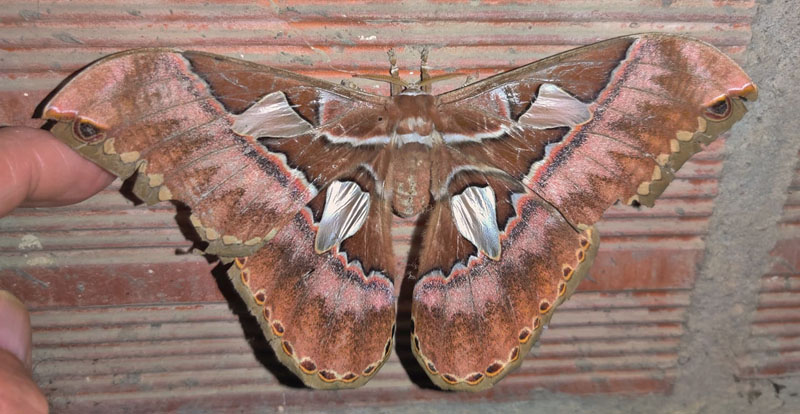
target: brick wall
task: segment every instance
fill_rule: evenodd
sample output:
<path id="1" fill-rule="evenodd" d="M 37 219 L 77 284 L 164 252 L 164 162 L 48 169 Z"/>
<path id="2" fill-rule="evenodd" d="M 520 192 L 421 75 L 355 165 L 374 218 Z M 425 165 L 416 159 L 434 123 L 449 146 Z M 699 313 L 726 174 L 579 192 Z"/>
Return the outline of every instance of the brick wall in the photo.
<path id="1" fill-rule="evenodd" d="M 365 409 L 433 402 L 525 402 L 536 388 L 567 393 L 564 399 L 625 394 L 638 398 L 672 398 L 680 372 L 694 287 L 707 252 L 706 242 L 724 163 L 725 140 L 721 139 L 687 163 L 654 209 L 611 208 L 599 225 L 602 247 L 590 274 L 573 298 L 556 312 L 553 322 L 523 366 L 488 393 L 464 395 L 422 389 L 413 381 L 418 374 L 402 337 L 390 361 L 368 385 L 360 390 L 322 393 L 294 387 L 221 274 L 201 256 L 185 253 L 190 246 L 176 224 L 173 206 L 136 207 L 118 192 L 119 182 L 79 205 L 55 209 L 20 209 L 0 221 L 0 286 L 20 296 L 33 310 L 35 375 L 57 412 L 120 411 L 135 409 L 143 412 L 283 409 L 336 410 L 355 404 Z M 7 2 L 0 10 L 0 124 L 41 125 L 31 117 L 37 105 L 70 73 L 108 53 L 134 47 L 173 46 L 225 54 L 336 81 L 357 73 L 383 73 L 387 70 L 385 50 L 393 46 L 399 53 L 401 67 L 416 71 L 419 47 L 431 45 L 430 65 L 438 72 L 454 70 L 481 78 L 572 47 L 624 34 L 652 31 L 685 33 L 708 41 L 741 62 L 749 46 L 755 1 L 596 1 L 473 2 L 469 1 L 349 2 L 307 1 L 254 4 L 250 2 L 148 1 L 135 4 L 79 0 L 70 2 Z M 797 315 L 798 264 L 797 181 L 796 177 L 774 254 L 780 259 L 764 277 L 752 328 L 752 354 L 742 360 L 741 375 L 755 377 L 798 372 Z M 368 81 L 357 81 L 364 88 L 386 92 Z"/>

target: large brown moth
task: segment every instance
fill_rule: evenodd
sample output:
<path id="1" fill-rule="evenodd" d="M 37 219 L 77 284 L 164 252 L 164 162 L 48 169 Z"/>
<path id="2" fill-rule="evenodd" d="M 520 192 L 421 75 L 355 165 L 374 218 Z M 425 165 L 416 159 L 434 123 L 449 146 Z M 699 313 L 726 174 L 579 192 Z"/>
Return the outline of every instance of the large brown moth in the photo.
<path id="1" fill-rule="evenodd" d="M 309 386 L 317 388 L 357 387 L 375 375 L 390 353 L 394 338 L 397 288 L 403 276 L 413 282 L 411 344 L 415 356 L 434 383 L 445 389 L 480 390 L 490 387 L 519 365 L 561 302 L 570 296 L 590 266 L 600 241 L 592 226 L 615 201 L 651 206 L 685 161 L 744 115 L 744 101 L 756 99 L 756 86 L 734 62 L 710 45 L 682 36 L 646 34 L 617 38 L 562 53 L 443 94 L 432 95 L 428 73 L 423 66 L 421 82 L 405 83 L 392 66 L 392 96 L 381 96 L 260 65 L 205 53 L 167 49 L 140 49 L 115 54 L 94 63 L 69 80 L 44 108 L 44 117 L 55 122 L 52 131 L 81 154 L 124 179 L 135 174 L 134 194 L 149 203 L 176 199 L 192 208 L 191 222 L 208 245 L 206 252 L 231 262 L 229 276 L 261 326 L 278 358 Z M 407 257 L 396 257 L 392 241 L 393 224 L 414 222 L 419 240 Z"/>

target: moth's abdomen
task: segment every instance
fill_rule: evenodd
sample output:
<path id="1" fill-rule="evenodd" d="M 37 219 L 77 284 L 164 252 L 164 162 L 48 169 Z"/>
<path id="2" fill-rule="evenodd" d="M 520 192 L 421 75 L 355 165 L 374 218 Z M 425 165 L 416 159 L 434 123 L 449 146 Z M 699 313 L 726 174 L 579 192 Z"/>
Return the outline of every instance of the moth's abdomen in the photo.
<path id="1" fill-rule="evenodd" d="M 404 145 L 395 151 L 391 163 L 391 172 L 386 184 L 391 191 L 392 207 L 395 213 L 402 217 L 410 217 L 419 214 L 429 205 L 431 196 L 430 186 L 431 180 L 431 161 L 429 148 L 424 145 L 414 143 Z"/>

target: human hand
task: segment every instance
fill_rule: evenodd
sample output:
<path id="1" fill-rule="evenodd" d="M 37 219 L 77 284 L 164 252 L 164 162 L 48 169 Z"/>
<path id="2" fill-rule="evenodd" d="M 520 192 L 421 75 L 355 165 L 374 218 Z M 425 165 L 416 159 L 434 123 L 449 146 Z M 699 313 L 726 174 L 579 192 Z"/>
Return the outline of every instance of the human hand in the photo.
<path id="1" fill-rule="evenodd" d="M 33 381 L 30 375 L 31 365 L 31 331 L 29 315 L 27 310 L 21 302 L 9 292 L 0 289 L 0 413 L 29 413 L 36 414 L 48 412 L 48 405 L 45 397 Z"/>
<path id="2" fill-rule="evenodd" d="M 85 159 L 45 130 L 21 127 L 0 128 L 0 217 L 5 216 L 18 206 L 34 207 L 67 205 L 79 202 L 97 193 L 113 181 L 114 176 L 93 163 Z"/>
<path id="3" fill-rule="evenodd" d="M 107 186 L 114 178 L 111 174 L 85 159 L 44 130 L 19 127 L 0 128 L 0 218 L 20 206 L 54 206 L 76 203 L 91 196 Z M 31 331 L 29 314 L 24 305 L 9 292 L 0 289 L 0 413 L 48 413 L 48 405 L 44 396 L 31 378 Z"/>

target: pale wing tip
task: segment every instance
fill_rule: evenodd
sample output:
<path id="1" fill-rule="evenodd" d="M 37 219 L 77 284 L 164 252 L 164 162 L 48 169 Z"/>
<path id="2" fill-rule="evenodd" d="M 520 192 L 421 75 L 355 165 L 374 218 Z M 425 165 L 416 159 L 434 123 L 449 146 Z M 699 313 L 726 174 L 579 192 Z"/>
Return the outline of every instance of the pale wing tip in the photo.
<path id="1" fill-rule="evenodd" d="M 748 101 L 756 101 L 758 98 L 758 87 L 753 83 L 749 83 L 742 89 L 738 96 Z"/>

